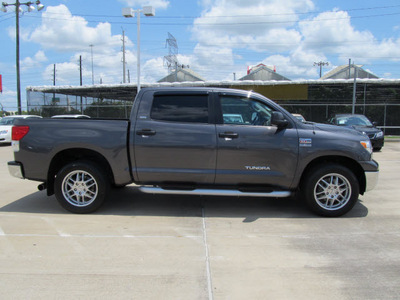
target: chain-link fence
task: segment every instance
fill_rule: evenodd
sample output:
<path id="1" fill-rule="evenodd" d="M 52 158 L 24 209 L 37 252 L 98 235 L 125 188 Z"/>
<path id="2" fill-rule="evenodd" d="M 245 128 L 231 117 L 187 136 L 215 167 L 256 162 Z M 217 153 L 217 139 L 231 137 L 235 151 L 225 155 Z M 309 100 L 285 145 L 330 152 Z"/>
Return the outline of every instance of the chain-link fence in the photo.
<path id="1" fill-rule="evenodd" d="M 58 92 L 40 91 L 31 90 L 27 92 L 27 98 L 28 113 L 49 117 L 62 114 L 83 114 L 97 118 L 116 118 L 125 119 L 129 118 L 136 90 L 130 90 L 126 87 L 114 87 L 107 87 L 105 91 L 97 87 L 92 89 L 88 88 L 83 92 L 79 89 L 64 89 L 62 93 Z M 261 89 L 257 84 L 245 86 L 237 86 L 230 84 L 224 87 L 237 88 L 257 91 L 273 99 L 291 113 L 300 113 L 309 121 L 325 123 L 330 118 L 339 113 L 351 113 L 353 106 L 353 90 L 354 86 L 351 81 L 343 82 L 321 82 L 309 84 L 270 84 L 267 89 Z M 357 83 L 355 97 L 355 113 L 365 115 L 383 129 L 386 135 L 400 135 L 400 83 L 388 81 L 371 81 L 362 83 Z M 76 92 L 80 93 L 80 95 L 73 94 Z"/>

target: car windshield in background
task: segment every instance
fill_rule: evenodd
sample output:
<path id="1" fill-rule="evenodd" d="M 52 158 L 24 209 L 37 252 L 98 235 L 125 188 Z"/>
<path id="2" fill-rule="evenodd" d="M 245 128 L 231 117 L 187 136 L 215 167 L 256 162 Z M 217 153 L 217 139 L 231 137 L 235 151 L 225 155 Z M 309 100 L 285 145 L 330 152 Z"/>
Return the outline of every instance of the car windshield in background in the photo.
<path id="1" fill-rule="evenodd" d="M 0 121 L 0 125 L 5 125 L 5 126 L 9 125 L 13 125 L 14 119 L 15 118 L 10 118 L 4 117 L 6 118 L 2 118 Z"/>
<path id="2" fill-rule="evenodd" d="M 344 126 L 362 126 L 373 127 L 373 124 L 369 121 L 367 117 L 363 116 L 343 116 L 337 118 L 337 125 Z"/>
<path id="3" fill-rule="evenodd" d="M 300 114 L 292 114 L 296 119 L 302 122 L 306 122 L 305 118 Z"/>

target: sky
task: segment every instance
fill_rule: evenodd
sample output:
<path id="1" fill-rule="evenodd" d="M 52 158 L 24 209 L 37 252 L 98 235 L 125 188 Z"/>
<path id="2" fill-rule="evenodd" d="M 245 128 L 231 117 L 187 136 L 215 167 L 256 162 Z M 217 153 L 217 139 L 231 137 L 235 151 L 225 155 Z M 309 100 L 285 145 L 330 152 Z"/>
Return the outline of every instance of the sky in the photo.
<path id="1" fill-rule="evenodd" d="M 276 72 L 292 80 L 318 79 L 320 69 L 313 63 L 326 62 L 330 64 L 323 67 L 323 74 L 340 65 L 348 64 L 349 59 L 381 78 L 400 79 L 400 4 L 398 0 L 335 0 L 152 0 L 116 0 L 112 1 L 74 0 L 40 0 L 45 7 L 42 11 L 24 12 L 20 17 L 20 48 L 21 90 L 22 106 L 26 109 L 26 87 L 53 85 L 55 64 L 55 85 L 80 85 L 79 60 L 82 56 L 83 85 L 100 84 L 117 84 L 123 82 L 123 31 L 125 35 L 125 59 L 130 81 L 136 84 L 137 58 L 137 19 L 122 17 L 122 7 L 138 9 L 151 4 L 155 9 L 155 17 L 141 15 L 140 38 L 141 83 L 154 83 L 169 73 L 163 59 L 169 54 L 167 39 L 169 33 L 176 38 L 178 63 L 188 66 L 206 80 L 229 80 L 238 79 L 246 75 L 247 68 L 261 63 L 276 68 Z M 16 80 L 16 19 L 13 7 L 9 6 L 6 13 L 0 11 L 0 73 L 2 77 L 3 91 L 0 95 L 0 104 L 8 111 L 17 111 Z M 13 5 L 15 0 L 6 2 Z"/>

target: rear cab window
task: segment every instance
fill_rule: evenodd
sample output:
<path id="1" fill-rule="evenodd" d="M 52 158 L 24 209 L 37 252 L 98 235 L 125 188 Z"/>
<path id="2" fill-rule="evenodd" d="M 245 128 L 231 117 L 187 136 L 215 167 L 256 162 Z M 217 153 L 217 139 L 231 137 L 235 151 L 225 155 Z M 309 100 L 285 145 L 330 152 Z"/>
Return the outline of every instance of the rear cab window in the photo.
<path id="1" fill-rule="evenodd" d="M 154 120 L 185 123 L 209 123 L 209 103 L 207 94 L 195 95 L 186 94 L 170 95 L 164 95 L 154 95 L 150 116 Z"/>

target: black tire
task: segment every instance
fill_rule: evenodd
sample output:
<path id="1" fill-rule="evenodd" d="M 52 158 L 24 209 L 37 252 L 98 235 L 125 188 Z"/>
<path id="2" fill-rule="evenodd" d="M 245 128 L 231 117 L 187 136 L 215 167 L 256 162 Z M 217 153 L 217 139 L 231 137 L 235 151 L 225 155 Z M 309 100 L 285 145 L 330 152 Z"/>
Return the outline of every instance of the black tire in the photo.
<path id="1" fill-rule="evenodd" d="M 307 174 L 302 186 L 303 197 L 310 210 L 319 215 L 329 217 L 336 217 L 344 215 L 351 210 L 358 201 L 359 191 L 359 182 L 351 170 L 339 164 L 328 164 L 315 167 L 309 172 Z"/>
<path id="2" fill-rule="evenodd" d="M 375 152 L 377 152 L 381 151 L 382 147 L 377 147 L 373 148 L 374 153 Z"/>
<path id="3" fill-rule="evenodd" d="M 109 191 L 110 187 L 107 177 L 97 165 L 93 163 L 85 161 L 77 161 L 66 165 L 57 174 L 54 185 L 56 198 L 62 207 L 71 212 L 76 213 L 90 213 L 95 211 L 102 205 L 106 198 Z"/>

